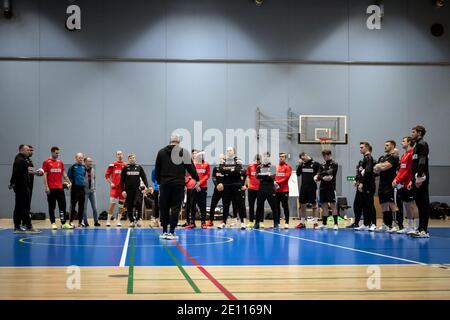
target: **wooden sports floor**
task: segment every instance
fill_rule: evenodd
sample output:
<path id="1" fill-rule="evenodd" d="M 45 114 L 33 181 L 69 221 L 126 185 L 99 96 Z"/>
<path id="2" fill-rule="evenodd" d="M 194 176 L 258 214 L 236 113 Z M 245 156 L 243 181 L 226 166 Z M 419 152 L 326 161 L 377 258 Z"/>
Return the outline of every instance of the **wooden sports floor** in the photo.
<path id="1" fill-rule="evenodd" d="M 240 300 L 251 299 L 367 299 L 450 299 L 450 221 L 431 221 L 430 239 L 413 239 L 403 235 L 354 231 L 342 228 L 338 231 L 328 230 L 275 230 L 268 228 L 262 230 L 216 229 L 176 229 L 179 239 L 175 241 L 159 240 L 160 229 L 146 227 L 137 229 L 121 228 L 92 228 L 50 231 L 48 221 L 35 222 L 35 226 L 44 230 L 39 235 L 13 234 L 10 220 L 0 220 L 0 299 L 175 299 L 179 300 L 212 299 Z"/>

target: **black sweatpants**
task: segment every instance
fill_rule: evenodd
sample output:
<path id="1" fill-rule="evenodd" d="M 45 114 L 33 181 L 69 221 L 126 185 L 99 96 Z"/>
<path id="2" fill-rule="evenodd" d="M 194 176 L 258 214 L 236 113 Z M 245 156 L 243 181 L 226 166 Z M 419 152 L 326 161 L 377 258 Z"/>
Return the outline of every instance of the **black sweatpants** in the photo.
<path id="1" fill-rule="evenodd" d="M 214 220 L 214 216 L 216 207 L 217 207 L 218 203 L 222 198 L 223 200 L 223 191 L 219 191 L 215 188 L 211 199 L 209 216 L 209 220 L 212 221 Z"/>
<path id="2" fill-rule="evenodd" d="M 401 230 L 403 227 L 404 215 L 403 206 L 403 202 L 400 197 L 399 194 L 398 190 L 396 193 L 396 203 L 398 210 L 396 214 L 396 220 L 399 227 Z"/>
<path id="3" fill-rule="evenodd" d="M 365 226 L 369 226 L 373 224 L 377 225 L 376 224 L 376 213 L 374 203 L 374 191 L 364 191 L 362 192 L 363 202 L 364 223 Z"/>
<path id="4" fill-rule="evenodd" d="M 136 210 L 136 220 L 140 220 L 142 216 L 142 207 L 143 195 L 140 189 L 132 188 L 134 189 L 126 189 L 127 196 L 125 200 L 126 212 L 128 216 L 130 222 L 134 222 L 135 220 L 134 214 L 134 210 Z"/>
<path id="5" fill-rule="evenodd" d="M 271 193 L 263 190 L 258 190 L 257 199 L 256 219 L 256 223 L 259 223 L 264 221 L 264 205 L 266 200 L 267 200 L 272 211 L 274 220 L 274 224 L 279 224 L 280 220 L 279 212 L 278 212 L 276 204 L 276 198 L 275 193 Z"/>
<path id="6" fill-rule="evenodd" d="M 71 205 L 70 220 L 70 224 L 74 220 L 77 213 L 75 209 L 77 204 L 78 204 L 78 220 L 80 224 L 82 223 L 84 214 L 85 196 L 85 190 L 84 186 L 80 186 L 72 185 L 71 192 Z"/>
<path id="7" fill-rule="evenodd" d="M 48 192 L 47 198 L 49 209 L 49 214 L 50 220 L 52 224 L 55 223 L 55 213 L 56 203 L 58 204 L 59 214 L 61 224 L 65 224 L 66 222 L 65 218 L 66 206 L 66 201 L 64 189 L 60 188 L 62 189 L 50 189 L 49 194 Z"/>
<path id="8" fill-rule="evenodd" d="M 363 202 L 364 204 L 363 197 L 363 193 L 356 190 L 355 196 L 353 204 L 354 217 L 355 219 L 354 223 L 358 225 L 361 219 L 362 214 L 363 210 Z"/>
<path id="9" fill-rule="evenodd" d="M 248 195 L 249 213 L 249 218 L 250 222 L 254 222 L 255 216 L 255 205 L 257 197 L 258 191 L 259 190 L 248 189 Z"/>
<path id="10" fill-rule="evenodd" d="M 285 222 L 288 223 L 289 223 L 289 215 L 290 217 L 288 201 L 289 199 L 289 192 L 276 192 L 276 203 L 277 211 L 279 212 L 279 216 L 281 216 L 281 205 L 283 208 L 283 210 L 285 218 Z"/>
<path id="11" fill-rule="evenodd" d="M 198 191 L 195 189 L 191 190 L 191 202 L 190 204 L 191 208 L 190 212 L 191 212 L 190 222 L 191 224 L 195 224 L 195 218 L 197 204 L 200 210 L 201 216 L 201 224 L 205 223 L 206 219 L 206 215 L 207 195 L 207 189 L 205 188 Z"/>
<path id="12" fill-rule="evenodd" d="M 428 232 L 428 227 L 430 212 L 430 208 L 429 191 L 428 184 L 422 184 L 419 188 L 415 188 L 415 198 L 416 204 L 418 208 L 419 218 L 419 222 L 418 231 L 423 231 Z"/>
<path id="13" fill-rule="evenodd" d="M 28 230 L 32 227 L 30 215 L 30 204 L 31 196 L 30 189 L 26 187 L 14 187 L 15 197 L 15 205 L 13 215 L 14 226 L 17 230 L 23 224 Z"/>
<path id="14" fill-rule="evenodd" d="M 170 233 L 174 233 L 177 225 L 180 212 L 184 196 L 184 185 L 176 185 L 166 184 L 164 185 L 160 185 L 159 189 L 160 197 L 159 201 L 161 218 L 161 222 L 163 229 L 163 233 L 167 232 L 170 223 Z"/>
<path id="15" fill-rule="evenodd" d="M 246 197 L 246 192 L 242 190 L 240 190 L 240 203 L 239 207 L 241 210 L 241 215 L 239 215 L 240 218 L 242 216 L 243 219 L 245 219 L 247 215 L 246 209 L 246 205 L 245 201 Z M 233 213 L 234 217 L 237 217 L 238 215 L 238 211 L 237 213 L 238 208 L 234 208 L 233 206 Z"/>
<path id="16" fill-rule="evenodd" d="M 224 187 L 223 196 L 222 203 L 223 201 L 223 222 L 226 223 L 229 214 L 229 210 L 231 203 L 233 204 L 233 208 L 236 208 L 239 214 L 242 223 L 244 221 L 244 217 L 242 213 L 241 204 L 242 200 L 241 199 L 241 186 L 239 185 L 228 185 Z"/>
<path id="17" fill-rule="evenodd" d="M 160 217 L 159 206 L 159 191 L 157 191 L 155 190 L 153 194 L 154 196 L 153 213 L 155 219 L 158 219 Z"/>

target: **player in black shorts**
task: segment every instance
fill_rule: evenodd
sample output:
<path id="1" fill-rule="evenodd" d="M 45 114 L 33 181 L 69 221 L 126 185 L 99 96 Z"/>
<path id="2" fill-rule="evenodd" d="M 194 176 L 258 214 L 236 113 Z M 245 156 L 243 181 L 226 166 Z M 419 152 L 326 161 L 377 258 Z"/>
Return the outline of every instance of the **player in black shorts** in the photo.
<path id="1" fill-rule="evenodd" d="M 376 187 L 375 185 L 374 164 L 375 166 L 374 160 L 371 154 L 372 150 L 372 146 L 367 142 L 360 142 L 360 153 L 364 155 L 363 161 L 360 170 L 361 179 L 358 183 L 358 189 L 362 194 L 362 199 L 364 218 L 364 225 L 361 226 L 354 229 L 356 231 L 376 231 L 376 212 L 374 204 L 374 196 Z"/>
<path id="2" fill-rule="evenodd" d="M 331 208 L 332 213 L 334 221 L 334 230 L 338 230 L 338 215 L 336 205 L 336 197 L 335 193 L 336 187 L 336 177 L 338 169 L 338 164 L 332 160 L 332 155 L 331 150 L 323 150 L 322 155 L 325 161 L 325 162 L 320 165 L 319 171 L 315 178 L 316 181 L 320 181 L 319 196 L 319 200 L 322 210 L 322 218 L 323 224 L 317 228 L 322 229 L 327 228 L 327 223 L 329 208 Z"/>
<path id="3" fill-rule="evenodd" d="M 387 140 L 384 145 L 385 154 L 379 158 L 377 163 L 374 167 L 374 173 L 379 175 L 379 181 L 378 194 L 379 200 L 383 213 L 383 225 L 376 230 L 378 232 L 395 232 L 398 230 L 396 226 L 393 227 L 393 216 L 397 217 L 398 208 L 395 202 L 395 194 L 392 182 L 395 178 L 400 159 L 394 155 L 394 150 L 397 144 L 392 140 Z M 403 221 L 398 221 L 400 229 L 403 229 Z"/>
<path id="4" fill-rule="evenodd" d="M 314 229 L 318 227 L 317 193 L 317 184 L 314 178 L 319 172 L 320 164 L 312 159 L 307 153 L 303 152 L 299 154 L 299 164 L 296 172 L 297 176 L 301 176 L 300 201 L 300 222 L 295 228 L 301 229 L 306 228 L 306 214 L 307 206 L 311 204 L 314 218 Z"/>

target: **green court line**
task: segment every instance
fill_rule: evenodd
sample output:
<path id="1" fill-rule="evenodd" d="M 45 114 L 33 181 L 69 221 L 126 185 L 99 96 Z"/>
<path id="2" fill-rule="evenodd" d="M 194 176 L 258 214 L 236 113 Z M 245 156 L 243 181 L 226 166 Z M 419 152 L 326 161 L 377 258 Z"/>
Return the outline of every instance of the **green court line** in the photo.
<path id="1" fill-rule="evenodd" d="M 131 229 L 131 233 L 129 247 L 129 270 L 128 277 L 127 294 L 133 294 L 134 284 L 134 229 Z"/>
<path id="2" fill-rule="evenodd" d="M 183 275 L 186 280 L 192 288 L 193 289 L 195 293 L 201 293 L 201 291 L 183 267 L 181 263 L 174 255 L 165 243 L 161 240 L 160 241 L 161 243 L 166 252 L 167 252 L 172 260 L 178 268 L 179 270 Z M 154 234 L 157 234 L 153 227 L 149 228 L 156 233 Z"/>

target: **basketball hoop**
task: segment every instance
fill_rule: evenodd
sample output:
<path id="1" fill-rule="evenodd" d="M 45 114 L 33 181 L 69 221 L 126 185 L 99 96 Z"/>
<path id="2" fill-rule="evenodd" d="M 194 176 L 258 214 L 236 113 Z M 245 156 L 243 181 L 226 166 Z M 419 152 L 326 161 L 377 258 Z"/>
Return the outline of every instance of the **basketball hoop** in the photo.
<path id="1" fill-rule="evenodd" d="M 331 150 L 331 147 L 333 139 L 328 137 L 322 137 L 320 138 L 319 138 L 322 150 Z"/>

